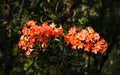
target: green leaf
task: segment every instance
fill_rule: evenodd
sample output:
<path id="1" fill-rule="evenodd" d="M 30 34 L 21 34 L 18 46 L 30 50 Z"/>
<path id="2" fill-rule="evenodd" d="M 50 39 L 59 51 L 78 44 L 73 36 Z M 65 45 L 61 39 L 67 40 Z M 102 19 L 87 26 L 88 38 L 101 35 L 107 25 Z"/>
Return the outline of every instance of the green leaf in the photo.
<path id="1" fill-rule="evenodd" d="M 86 23 L 87 21 L 88 23 L 88 19 L 84 17 L 80 18 L 82 19 L 78 19 L 79 23 L 82 25 Z"/>
<path id="2" fill-rule="evenodd" d="M 40 2 L 40 7 L 44 7 L 42 6 L 46 3 L 44 2 L 42 2 L 41 4 Z"/>
<path id="3" fill-rule="evenodd" d="M 57 41 L 61 41 L 59 39 L 56 38 L 53 40 Z"/>
<path id="4" fill-rule="evenodd" d="M 40 72 L 36 75 L 41 75 Z"/>
<path id="5" fill-rule="evenodd" d="M 43 16 L 40 17 L 40 22 L 43 22 Z"/>
<path id="6" fill-rule="evenodd" d="M 24 67 L 23 67 L 26 72 L 28 69 L 29 69 L 33 62 L 34 61 L 31 60 L 27 61 L 24 65 Z"/>

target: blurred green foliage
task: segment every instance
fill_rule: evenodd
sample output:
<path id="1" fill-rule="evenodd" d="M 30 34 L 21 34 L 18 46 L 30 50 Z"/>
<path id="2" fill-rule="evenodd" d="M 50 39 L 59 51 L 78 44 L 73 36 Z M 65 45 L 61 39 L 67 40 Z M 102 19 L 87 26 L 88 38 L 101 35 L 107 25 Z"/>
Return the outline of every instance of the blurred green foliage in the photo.
<path id="1" fill-rule="evenodd" d="M 120 20 L 120 1 L 118 0 L 112 0 L 114 1 L 106 0 L 0 0 L 0 75 L 57 75 L 80 75 L 78 74 L 85 75 L 97 75 L 98 73 L 101 75 L 118 75 L 120 74 L 119 70 L 120 60 L 119 58 L 120 54 L 120 47 L 119 49 L 120 41 L 120 24 L 119 26 Z M 75 65 L 77 66 L 74 66 L 75 64 L 72 66 L 68 64 L 66 65 L 61 64 L 61 71 L 60 71 L 60 67 L 56 66 L 54 62 L 53 61 L 57 59 L 52 54 L 49 56 L 53 56 L 52 58 L 46 57 L 44 58 L 45 60 L 39 62 L 34 60 L 34 58 L 30 59 L 26 58 L 23 51 L 19 49 L 18 48 L 17 43 L 18 43 L 21 32 L 22 27 L 26 21 L 31 19 L 35 20 L 39 23 L 41 23 L 45 21 L 50 22 L 54 22 L 58 24 L 58 25 L 62 25 L 66 31 L 70 27 L 74 25 L 77 25 L 78 27 L 91 25 L 97 32 L 108 41 L 109 45 L 107 52 L 104 56 L 96 56 L 98 57 L 91 56 L 90 58 L 91 63 L 94 60 L 95 63 L 90 64 L 90 68 L 86 69 L 81 69 L 81 66 Z M 41 52 L 41 57 L 40 59 L 44 59 L 42 57 L 44 56 L 48 56 L 47 53 Z M 84 59 L 88 56 L 84 55 Z M 79 64 L 85 64 L 83 63 L 85 62 L 81 63 Z M 61 73 L 62 70 L 63 73 Z M 45 62 L 47 63 L 42 63 Z"/>

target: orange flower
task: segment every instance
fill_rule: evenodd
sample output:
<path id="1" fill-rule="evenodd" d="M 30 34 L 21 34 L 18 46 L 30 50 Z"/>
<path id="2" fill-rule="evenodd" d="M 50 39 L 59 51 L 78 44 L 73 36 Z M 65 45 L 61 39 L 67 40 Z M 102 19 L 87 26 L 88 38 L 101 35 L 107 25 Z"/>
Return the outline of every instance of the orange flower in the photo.
<path id="1" fill-rule="evenodd" d="M 101 48 L 101 45 L 99 41 L 97 43 L 96 42 L 92 48 L 92 52 L 96 54 L 97 54 L 97 51 L 98 53 Z"/>
<path id="2" fill-rule="evenodd" d="M 105 53 L 108 46 L 107 42 L 105 42 L 104 45 L 102 45 L 100 52 L 103 53 Z"/>
<path id="3" fill-rule="evenodd" d="M 85 44 L 81 41 L 79 41 L 78 43 L 78 47 L 77 45 L 78 49 L 83 49 L 84 45 Z"/>
<path id="4" fill-rule="evenodd" d="M 96 55 L 97 52 L 105 53 L 106 50 L 108 45 L 106 41 L 105 43 L 105 41 L 102 37 L 102 39 L 93 45 L 95 46 L 92 48 L 92 53 L 93 51 Z"/>
<path id="5" fill-rule="evenodd" d="M 94 42 L 95 41 L 96 41 L 100 39 L 100 37 L 98 33 L 94 32 L 93 31 L 90 35 L 90 36 Z"/>
<path id="6" fill-rule="evenodd" d="M 105 53 L 106 50 L 108 45 L 106 41 L 105 41 L 103 37 L 100 41 L 101 47 L 100 53 L 101 51 L 101 53 Z"/>
<path id="7" fill-rule="evenodd" d="M 94 29 L 93 28 L 89 26 L 89 27 L 86 28 L 90 34 L 94 32 Z"/>
<path id="8" fill-rule="evenodd" d="M 77 38 L 78 36 L 79 40 L 83 40 L 82 41 L 86 40 L 86 39 L 89 35 L 88 31 L 86 29 L 82 29 L 81 31 L 77 33 Z"/>
<path id="9" fill-rule="evenodd" d="M 29 21 L 26 23 L 27 27 L 31 26 L 29 27 L 31 27 L 35 25 L 36 25 L 36 21 L 32 20 L 31 20 Z"/>
<path id="10" fill-rule="evenodd" d="M 26 52 L 27 57 L 29 54 L 30 56 L 30 54 L 32 50 L 33 49 L 29 48 L 28 49 Z"/>
<path id="11" fill-rule="evenodd" d="M 18 45 L 20 49 L 21 46 L 23 50 L 26 50 L 27 49 L 25 41 L 21 40 L 22 41 L 19 41 Z"/>
<path id="12" fill-rule="evenodd" d="M 53 33 L 55 38 L 60 37 L 58 36 L 62 36 L 63 30 L 62 26 L 58 27 L 60 28 L 55 28 Z"/>
<path id="13" fill-rule="evenodd" d="M 24 26 L 22 30 L 22 34 L 25 35 L 29 35 L 30 33 L 30 29 L 28 29 L 28 28 Z"/>
<path id="14" fill-rule="evenodd" d="M 84 45 L 84 51 L 90 51 L 90 50 L 92 46 L 92 44 L 90 43 L 88 43 Z"/>
<path id="15" fill-rule="evenodd" d="M 70 34 L 76 34 L 76 27 L 74 26 L 70 28 L 68 32 Z"/>
<path id="16" fill-rule="evenodd" d="M 51 27 L 54 29 L 55 27 L 56 29 L 56 24 L 55 23 L 51 23 L 50 26 Z"/>
<path id="17" fill-rule="evenodd" d="M 28 37 L 27 37 L 23 35 L 20 37 L 20 40 L 18 44 L 19 48 L 22 47 L 23 50 L 26 50 L 27 49 L 26 45 L 28 41 Z"/>
<path id="18" fill-rule="evenodd" d="M 70 42 L 69 36 L 70 38 L 69 34 L 66 34 L 64 37 L 64 42 L 68 43 L 66 44 L 67 46 L 71 43 Z"/>

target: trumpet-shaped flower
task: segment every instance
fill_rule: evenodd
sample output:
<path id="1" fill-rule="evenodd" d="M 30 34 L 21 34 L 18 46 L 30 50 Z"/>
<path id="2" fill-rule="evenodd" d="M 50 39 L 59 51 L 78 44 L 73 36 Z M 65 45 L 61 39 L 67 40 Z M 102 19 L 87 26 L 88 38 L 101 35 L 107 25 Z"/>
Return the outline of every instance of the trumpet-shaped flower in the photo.
<path id="1" fill-rule="evenodd" d="M 76 31 L 76 27 L 75 26 L 71 28 L 70 29 L 66 35 L 64 37 L 64 42 L 66 42 L 68 47 L 68 45 L 72 45 L 72 48 L 75 49 L 81 49 L 88 52 L 92 52 L 96 54 L 99 52 L 104 53 L 105 53 L 105 52 L 107 48 L 107 43 L 103 38 L 101 39 L 98 33 L 94 31 L 95 30 L 91 27 L 87 27 L 86 29 L 83 29 L 78 32 Z"/>
<path id="2" fill-rule="evenodd" d="M 42 48 L 44 48 L 49 41 L 53 38 L 59 38 L 61 35 L 62 37 L 63 29 L 61 25 L 59 28 L 56 28 L 56 25 L 53 23 L 49 25 L 47 22 L 45 22 L 41 25 L 36 25 L 36 22 L 32 20 L 30 21 L 28 21 L 24 26 L 22 30 L 22 36 L 20 38 L 20 42 L 19 40 L 18 46 L 24 50 L 26 50 L 26 55 L 30 55 L 30 54 L 33 49 L 31 48 L 33 48 L 35 43 L 39 42 Z"/>

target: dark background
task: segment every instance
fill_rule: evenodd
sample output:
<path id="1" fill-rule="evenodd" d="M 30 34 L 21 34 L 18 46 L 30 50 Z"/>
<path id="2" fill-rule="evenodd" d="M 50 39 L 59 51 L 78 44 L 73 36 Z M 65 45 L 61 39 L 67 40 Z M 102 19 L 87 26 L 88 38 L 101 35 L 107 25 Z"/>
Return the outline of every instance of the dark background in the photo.
<path id="1" fill-rule="evenodd" d="M 21 34 L 21 30 L 23 25 L 26 21 L 31 19 L 36 20 L 39 24 L 45 21 L 50 22 L 54 22 L 63 26 L 63 28 L 67 29 L 67 28 L 72 26 L 73 25 L 79 25 L 78 19 L 84 18 L 88 20 L 84 25 L 87 26 L 92 26 L 95 30 L 96 32 L 100 33 L 101 36 L 105 38 L 109 45 L 107 51 L 105 55 L 101 57 L 101 59 L 99 67 L 99 71 L 101 75 L 119 75 L 120 73 L 120 1 L 118 0 L 0 0 L 0 75 L 42 75 L 38 72 L 39 68 L 38 66 L 37 69 L 33 67 L 28 71 L 24 71 L 23 67 L 24 63 L 24 61 L 29 59 L 24 58 L 20 56 L 21 52 L 18 48 L 17 45 L 18 42 Z M 93 75 L 92 73 L 89 75 Z M 97 59 L 96 62 L 98 62 Z M 73 74 L 76 75 L 78 74 Z"/>

